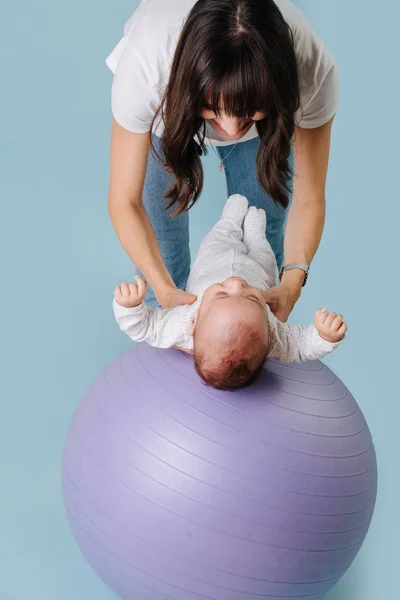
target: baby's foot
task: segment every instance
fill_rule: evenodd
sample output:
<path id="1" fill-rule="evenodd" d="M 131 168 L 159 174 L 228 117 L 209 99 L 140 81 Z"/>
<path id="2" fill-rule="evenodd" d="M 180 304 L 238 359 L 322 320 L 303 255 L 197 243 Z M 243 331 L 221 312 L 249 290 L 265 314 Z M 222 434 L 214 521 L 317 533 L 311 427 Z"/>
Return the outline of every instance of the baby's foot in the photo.
<path id="1" fill-rule="evenodd" d="M 224 206 L 222 214 L 222 219 L 227 219 L 234 222 L 241 226 L 248 209 L 248 200 L 243 196 L 239 194 L 234 194 L 229 197 Z"/>
<path id="2" fill-rule="evenodd" d="M 258 209 L 254 207 L 250 207 L 244 220 L 244 225 L 243 227 L 244 231 L 243 242 L 250 245 L 252 241 L 259 240 L 264 240 L 266 236 L 266 212 L 262 209 Z"/>

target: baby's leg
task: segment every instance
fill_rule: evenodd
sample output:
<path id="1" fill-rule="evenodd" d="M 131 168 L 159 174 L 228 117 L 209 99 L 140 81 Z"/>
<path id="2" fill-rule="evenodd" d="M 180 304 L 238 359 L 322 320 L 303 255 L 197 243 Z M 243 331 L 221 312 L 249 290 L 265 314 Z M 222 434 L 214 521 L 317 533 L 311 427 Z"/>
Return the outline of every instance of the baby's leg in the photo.
<path id="1" fill-rule="evenodd" d="M 225 250 L 234 249 L 241 253 L 247 253 L 247 249 L 242 240 L 243 236 L 242 223 L 248 209 L 248 200 L 243 196 L 236 194 L 229 197 L 224 207 L 221 218 L 205 237 L 200 246 L 200 252 L 215 246 L 221 247 Z"/>
<path id="2" fill-rule="evenodd" d="M 247 248 L 248 256 L 257 262 L 268 274 L 272 278 L 274 282 L 277 282 L 278 274 L 278 270 L 275 255 L 265 234 L 266 230 L 266 212 L 262 209 L 258 209 L 254 207 L 250 207 L 244 221 L 244 232 L 243 241 Z"/>

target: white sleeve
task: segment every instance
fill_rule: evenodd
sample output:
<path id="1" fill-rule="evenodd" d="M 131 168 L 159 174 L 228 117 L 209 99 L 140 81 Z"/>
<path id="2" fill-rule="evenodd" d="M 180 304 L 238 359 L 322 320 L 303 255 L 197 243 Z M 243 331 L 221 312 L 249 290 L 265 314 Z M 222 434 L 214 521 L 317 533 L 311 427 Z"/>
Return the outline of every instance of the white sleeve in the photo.
<path id="1" fill-rule="evenodd" d="M 303 93 L 303 101 L 306 103 L 300 108 L 299 115 L 298 126 L 304 128 L 315 128 L 323 125 L 329 121 L 336 113 L 338 108 L 340 95 L 340 86 L 339 73 L 337 65 L 333 64 L 320 83 L 316 85 L 314 93 L 310 95 L 310 88 Z"/>
<path id="2" fill-rule="evenodd" d="M 128 43 L 122 50 L 118 60 L 112 61 L 109 56 L 107 64 L 114 73 L 111 94 L 111 107 L 114 118 L 120 125 L 129 131 L 137 133 L 145 133 L 150 131 L 151 124 L 158 107 L 158 97 L 157 90 L 151 85 L 147 79 L 145 70 L 135 48 Z"/>
<path id="3" fill-rule="evenodd" d="M 127 334 L 134 342 L 147 342 L 149 345 L 160 348 L 168 348 L 181 343 L 182 339 L 181 329 L 179 326 L 179 317 L 174 309 L 152 308 L 143 303 L 136 307 L 132 308 L 127 308 L 120 306 L 114 298 L 113 303 L 113 309 L 116 320 L 121 330 Z"/>
<path id="4" fill-rule="evenodd" d="M 280 322 L 268 309 L 269 317 L 269 324 L 270 346 L 268 356 L 276 359 L 282 362 L 300 362 L 320 359 L 331 352 L 343 342 L 333 343 L 329 342 L 321 337 L 314 325 L 304 327 Z"/>
<path id="5" fill-rule="evenodd" d="M 330 120 L 338 110 L 340 90 L 339 70 L 334 57 L 329 49 L 314 29 L 312 25 L 299 8 L 293 5 L 291 10 L 295 16 L 294 35 L 296 55 L 298 62 L 300 93 L 300 107 L 295 116 L 295 121 L 298 126 L 305 128 L 315 128 L 321 126 Z"/>

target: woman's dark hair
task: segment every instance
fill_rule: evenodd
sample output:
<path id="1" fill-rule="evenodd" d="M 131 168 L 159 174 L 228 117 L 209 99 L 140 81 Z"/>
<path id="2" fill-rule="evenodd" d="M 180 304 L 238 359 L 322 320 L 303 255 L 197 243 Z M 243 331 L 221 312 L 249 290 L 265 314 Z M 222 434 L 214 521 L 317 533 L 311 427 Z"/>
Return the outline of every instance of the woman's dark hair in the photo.
<path id="1" fill-rule="evenodd" d="M 273 0 L 198 0 L 186 20 L 175 51 L 168 84 L 152 124 L 161 117 L 164 121 L 164 130 L 161 142 L 162 160 L 167 170 L 175 175 L 175 183 L 166 193 L 170 208 L 177 203 L 174 214 L 179 214 L 193 205 L 200 195 L 203 185 L 203 173 L 200 156 L 207 153 L 205 142 L 205 121 L 200 115 L 205 103 L 218 115 L 222 104 L 225 113 L 240 118 L 250 118 L 258 111 L 266 112 L 266 118 L 256 122 L 260 143 L 257 159 L 257 173 L 260 184 L 277 205 L 287 208 L 290 190 L 288 183 L 292 173 L 289 162 L 294 125 L 294 116 L 300 105 L 298 71 L 292 32 Z"/>

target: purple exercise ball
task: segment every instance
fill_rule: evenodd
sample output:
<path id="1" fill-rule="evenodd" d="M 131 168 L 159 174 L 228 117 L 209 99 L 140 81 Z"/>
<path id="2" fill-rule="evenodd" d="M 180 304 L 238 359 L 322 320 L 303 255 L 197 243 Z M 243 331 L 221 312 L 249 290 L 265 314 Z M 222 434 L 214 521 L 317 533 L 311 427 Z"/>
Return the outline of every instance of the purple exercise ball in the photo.
<path id="1" fill-rule="evenodd" d="M 125 600 L 280 600 L 285 599 L 320 600 L 344 574 L 358 553 L 369 528 L 376 500 L 377 482 L 376 458 L 369 428 L 353 396 L 329 368 L 319 361 L 288 365 L 268 360 L 261 378 L 248 388 L 233 392 L 217 391 L 203 384 L 194 370 L 192 358 L 177 350 L 160 350 L 139 343 L 112 362 L 96 379 L 83 398 L 70 427 L 63 458 L 63 492 L 68 519 L 75 538 L 84 556 L 101 578 Z"/>

